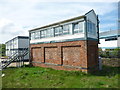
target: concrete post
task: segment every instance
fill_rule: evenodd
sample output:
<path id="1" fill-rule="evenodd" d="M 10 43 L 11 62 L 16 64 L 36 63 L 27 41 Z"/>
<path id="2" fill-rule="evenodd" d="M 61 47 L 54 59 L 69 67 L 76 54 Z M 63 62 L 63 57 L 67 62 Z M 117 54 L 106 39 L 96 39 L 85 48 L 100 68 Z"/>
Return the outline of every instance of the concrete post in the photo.
<path id="1" fill-rule="evenodd" d="M 100 56 L 99 59 L 99 70 L 102 70 L 102 60 Z"/>

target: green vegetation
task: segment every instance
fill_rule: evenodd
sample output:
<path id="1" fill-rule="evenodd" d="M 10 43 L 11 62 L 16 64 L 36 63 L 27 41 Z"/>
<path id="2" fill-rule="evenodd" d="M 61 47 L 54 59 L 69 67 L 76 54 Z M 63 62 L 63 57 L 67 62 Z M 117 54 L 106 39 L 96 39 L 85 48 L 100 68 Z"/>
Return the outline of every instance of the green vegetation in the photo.
<path id="1" fill-rule="evenodd" d="M 120 69 L 120 67 L 112 67 L 104 66 L 102 71 L 98 71 L 94 73 L 88 74 L 83 73 L 79 71 L 70 71 L 56 70 L 48 68 L 35 67 L 31 67 L 15 68 L 9 68 L 5 70 L 2 71 L 5 75 L 2 79 L 3 88 L 118 88 L 118 78 L 120 75 L 120 71 L 117 70 Z"/>
<path id="2" fill-rule="evenodd" d="M 104 52 L 100 47 L 99 50 L 99 55 L 104 58 L 120 58 L 120 48 L 110 49 L 106 49 Z"/>
<path id="3" fill-rule="evenodd" d="M 5 56 L 5 53 L 6 49 L 5 46 L 6 48 L 5 44 L 0 44 L 0 56 Z"/>

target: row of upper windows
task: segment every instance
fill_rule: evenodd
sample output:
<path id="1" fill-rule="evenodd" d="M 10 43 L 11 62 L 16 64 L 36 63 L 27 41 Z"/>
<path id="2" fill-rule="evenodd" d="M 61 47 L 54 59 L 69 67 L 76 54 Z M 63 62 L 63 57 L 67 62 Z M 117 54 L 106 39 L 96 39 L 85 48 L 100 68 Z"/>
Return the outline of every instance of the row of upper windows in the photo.
<path id="1" fill-rule="evenodd" d="M 59 26 L 52 28 L 39 31 L 33 32 L 32 31 L 30 35 L 31 39 L 32 40 L 37 39 L 50 37 L 54 37 L 64 35 L 70 34 L 70 29 L 71 31 L 70 26 L 68 23 L 67 25 Z M 74 34 L 79 33 L 83 33 L 84 31 L 84 22 L 80 22 L 72 24 L 72 30 Z M 95 24 L 89 21 L 87 23 L 87 30 L 89 33 L 96 34 L 95 25 Z"/>
<path id="2" fill-rule="evenodd" d="M 70 34 L 70 26 L 68 23 L 67 25 L 59 26 L 52 28 L 39 31 L 33 32 L 32 32 L 30 36 L 31 38 L 32 39 L 30 40 L 43 38 L 50 37 L 58 36 Z M 73 28 L 73 33 L 80 33 L 81 32 L 82 34 L 84 27 L 83 28 L 84 23 L 82 22 L 78 22 L 80 23 L 76 23 L 72 24 Z"/>
<path id="3" fill-rule="evenodd" d="M 12 43 L 7 43 L 6 46 L 9 47 L 16 46 L 17 44 L 17 42 L 10 42 Z"/>
<path id="4" fill-rule="evenodd" d="M 16 39 L 13 39 L 6 43 L 6 46 L 10 46 L 17 45 L 18 41 L 17 37 Z"/>

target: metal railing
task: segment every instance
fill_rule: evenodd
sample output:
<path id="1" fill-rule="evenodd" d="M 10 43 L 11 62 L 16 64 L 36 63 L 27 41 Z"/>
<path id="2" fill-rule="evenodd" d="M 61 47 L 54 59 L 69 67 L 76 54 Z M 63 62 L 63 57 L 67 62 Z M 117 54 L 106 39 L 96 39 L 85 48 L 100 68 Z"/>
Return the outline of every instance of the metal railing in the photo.
<path id="1" fill-rule="evenodd" d="M 20 54 L 19 55 L 19 51 L 14 53 L 14 54 L 10 56 L 8 61 L 6 63 L 2 63 L 2 69 L 4 69 L 5 68 L 13 62 L 20 62 L 18 63 L 23 62 L 25 61 L 21 59 L 25 59 L 23 58 L 29 53 L 28 48 L 24 48 L 22 53 Z"/>

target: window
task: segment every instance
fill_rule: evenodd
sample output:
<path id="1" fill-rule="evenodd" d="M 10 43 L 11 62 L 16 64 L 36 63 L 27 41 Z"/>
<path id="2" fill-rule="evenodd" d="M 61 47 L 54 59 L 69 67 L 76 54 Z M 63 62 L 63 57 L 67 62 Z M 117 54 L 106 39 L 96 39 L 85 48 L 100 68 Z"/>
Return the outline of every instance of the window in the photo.
<path id="1" fill-rule="evenodd" d="M 7 48 L 11 47 L 10 46 L 10 42 L 7 43 Z"/>
<path id="2" fill-rule="evenodd" d="M 73 26 L 74 33 L 82 33 L 83 31 L 83 22 L 78 22 L 80 23 L 74 23 Z"/>
<path id="3" fill-rule="evenodd" d="M 47 29 L 46 32 L 46 37 L 53 37 L 54 35 L 53 29 L 51 28 L 49 29 Z"/>
<path id="4" fill-rule="evenodd" d="M 41 38 L 45 38 L 46 36 L 46 30 L 42 30 L 41 33 Z"/>
<path id="5" fill-rule="evenodd" d="M 53 37 L 54 35 L 54 29 L 52 27 L 50 30 L 50 36 Z"/>
<path id="6" fill-rule="evenodd" d="M 63 33 L 64 35 L 69 34 L 69 25 L 63 25 Z"/>
<path id="7" fill-rule="evenodd" d="M 46 31 L 46 37 L 50 37 L 50 30 L 48 28 Z"/>
<path id="8" fill-rule="evenodd" d="M 12 40 L 10 43 L 10 46 L 12 46 Z"/>
<path id="9" fill-rule="evenodd" d="M 88 33 L 90 33 L 94 35 L 96 34 L 96 29 L 95 24 L 89 21 L 87 21 L 87 29 Z"/>
<path id="10" fill-rule="evenodd" d="M 78 30 L 79 29 L 79 25 L 80 24 L 76 23 L 74 25 L 74 30 Z"/>
<path id="11" fill-rule="evenodd" d="M 55 29 L 55 36 L 59 36 L 59 28 L 55 28 L 54 31 Z"/>
<path id="12" fill-rule="evenodd" d="M 83 24 L 84 26 L 84 22 L 80 22 L 79 25 L 79 33 L 83 33 L 84 28 Z"/>
<path id="13" fill-rule="evenodd" d="M 14 41 L 14 46 L 18 45 L 17 44 L 17 41 Z"/>
<path id="14" fill-rule="evenodd" d="M 63 30 L 61 26 L 57 27 L 54 28 L 55 32 L 55 36 L 59 36 L 63 34 Z"/>
<path id="15" fill-rule="evenodd" d="M 36 31 L 34 35 L 36 35 L 34 37 L 36 38 L 34 39 L 39 39 L 40 37 L 40 31 Z"/>
<path id="16" fill-rule="evenodd" d="M 40 38 L 40 31 L 35 31 L 37 32 L 33 32 L 30 34 L 31 40 L 38 39 Z"/>
<path id="17" fill-rule="evenodd" d="M 63 35 L 63 27 L 61 27 L 63 26 L 59 27 L 59 35 Z"/>
<path id="18" fill-rule="evenodd" d="M 15 39 L 14 40 L 14 44 L 16 47 L 17 43 L 18 38 L 17 38 Z"/>
<path id="19" fill-rule="evenodd" d="M 35 33 L 33 31 L 31 34 L 31 40 L 34 40 L 34 37 Z"/>

